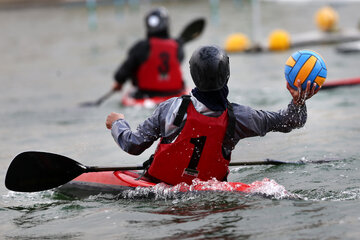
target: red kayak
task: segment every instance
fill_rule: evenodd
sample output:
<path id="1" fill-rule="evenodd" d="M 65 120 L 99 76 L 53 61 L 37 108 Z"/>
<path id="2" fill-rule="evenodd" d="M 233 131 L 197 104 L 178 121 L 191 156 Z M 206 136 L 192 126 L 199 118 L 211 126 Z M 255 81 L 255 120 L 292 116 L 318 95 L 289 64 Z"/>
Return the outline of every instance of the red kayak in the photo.
<path id="1" fill-rule="evenodd" d="M 178 97 L 189 93 L 190 89 L 187 89 L 177 94 L 165 96 L 157 96 L 142 98 L 134 98 L 132 97 L 130 92 L 125 93 L 121 100 L 121 104 L 124 106 L 129 107 L 138 106 L 148 108 L 152 108 L 165 101 L 169 99 L 174 97 Z"/>
<path id="2" fill-rule="evenodd" d="M 239 182 L 223 182 L 215 180 L 204 181 L 194 180 L 192 185 L 188 185 L 184 183 L 179 184 L 175 186 L 172 186 L 161 183 L 157 184 L 144 177 L 139 178 L 143 171 L 107 171 L 105 172 L 98 172 L 84 173 L 71 181 L 60 187 L 57 189 L 61 192 L 76 196 L 82 196 L 94 194 L 105 193 L 118 194 L 126 190 L 131 190 L 141 188 L 155 188 L 159 187 L 174 192 L 187 192 L 192 191 L 196 192 L 203 191 L 216 191 L 231 192 L 254 193 L 259 193 L 267 195 L 269 190 L 274 191 L 274 190 L 288 194 L 284 188 L 273 180 L 265 179 L 262 181 L 257 181 L 250 184 L 247 184 Z"/>
<path id="3" fill-rule="evenodd" d="M 109 193 L 117 195 L 121 193 L 123 197 L 149 197 L 148 193 L 153 194 L 157 197 L 162 197 L 165 192 L 165 197 L 171 194 L 194 192 L 238 192 L 249 194 L 258 194 L 278 198 L 297 197 L 292 194 L 287 192 L 285 188 L 274 181 L 266 178 L 261 181 L 256 181 L 250 184 L 238 182 L 227 182 L 214 179 L 203 181 L 199 179 L 193 179 L 191 185 L 183 183 L 173 186 L 163 183 L 154 183 L 149 178 L 142 176 L 144 166 L 115 167 L 106 167 L 86 166 L 68 157 L 53 153 L 32 151 L 28 151 L 19 154 L 14 158 L 9 167 L 5 179 L 5 185 L 7 189 L 19 192 L 37 192 L 56 188 L 56 190 L 67 195 L 79 197 Z M 287 162 L 266 159 L 266 161 L 258 162 L 244 162 L 240 165 L 249 165 L 268 164 L 275 165 L 287 163 Z M 237 167 L 238 163 L 229 164 Z"/>
<path id="4" fill-rule="evenodd" d="M 327 81 L 323 84 L 322 89 L 330 89 L 345 86 L 351 86 L 360 84 L 360 76 L 359 78 L 355 78 L 345 79 L 337 80 Z"/>

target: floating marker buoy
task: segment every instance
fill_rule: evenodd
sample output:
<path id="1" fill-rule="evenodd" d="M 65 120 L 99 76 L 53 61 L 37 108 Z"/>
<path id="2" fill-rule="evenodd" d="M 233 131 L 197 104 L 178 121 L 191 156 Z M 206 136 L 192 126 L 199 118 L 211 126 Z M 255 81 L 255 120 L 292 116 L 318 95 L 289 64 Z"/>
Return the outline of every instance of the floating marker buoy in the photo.
<path id="1" fill-rule="evenodd" d="M 321 31 L 330 32 L 336 29 L 336 28 L 338 21 L 338 13 L 331 7 L 329 5 L 318 10 L 315 15 L 315 21 L 317 26 Z"/>
<path id="2" fill-rule="evenodd" d="M 290 48 L 290 37 L 289 33 L 284 30 L 278 29 L 279 30 L 274 30 L 274 31 L 270 33 L 268 40 L 269 48 L 269 50 L 276 51 L 286 50 Z"/>
<path id="3" fill-rule="evenodd" d="M 234 34 L 229 35 L 225 43 L 225 51 L 230 52 L 238 52 L 247 50 L 250 46 L 250 41 L 246 35 L 242 33 L 234 33 Z"/>

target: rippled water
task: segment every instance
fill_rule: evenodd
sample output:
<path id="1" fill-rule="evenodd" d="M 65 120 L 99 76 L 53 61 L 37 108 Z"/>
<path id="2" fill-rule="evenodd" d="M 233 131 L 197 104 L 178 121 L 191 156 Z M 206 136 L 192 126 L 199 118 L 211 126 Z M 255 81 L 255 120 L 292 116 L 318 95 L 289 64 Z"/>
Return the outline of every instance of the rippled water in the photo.
<path id="1" fill-rule="evenodd" d="M 232 168 L 229 180 L 247 183 L 269 179 L 266 185 L 255 194 L 210 192 L 175 194 L 160 187 L 146 191 L 138 189 L 116 195 L 99 195 L 76 199 L 51 190 L 37 193 L 18 193 L 9 191 L 0 183 L 0 239 L 242 239 L 358 239 L 360 235 L 360 206 L 359 147 L 360 87 L 355 86 L 320 92 L 307 103 L 309 115 L 306 126 L 288 134 L 270 133 L 263 138 L 252 138 L 241 141 L 233 153 L 233 161 L 258 161 L 267 158 L 289 161 L 331 159 L 335 160 L 319 164 L 309 162 L 303 165 L 257 166 Z M 155 150 L 155 144 L 141 156 L 130 156 L 118 149 L 104 123 L 106 115 L 112 111 L 123 112 L 134 129 L 153 109 L 136 109 L 124 108 L 119 105 L 120 94 L 114 96 L 97 108 L 80 108 L 79 103 L 97 99 L 107 92 L 112 84 L 112 75 L 131 44 L 144 35 L 142 17 L 147 10 L 156 3 L 141 2 L 141 6 L 133 5 L 101 5 L 97 13 L 97 28 L 88 16 L 85 6 L 78 4 L 44 7 L 0 8 L 0 60 L 0 122 L 0 179 L 3 183 L 10 162 L 18 153 L 29 150 L 47 151 L 65 155 L 87 165 L 123 166 L 140 164 Z M 277 110 L 285 106 L 290 100 L 283 75 L 284 63 L 293 50 L 279 53 L 255 54 L 231 54 L 230 100 L 260 109 Z M 252 37 L 251 4 L 240 1 L 221 1 L 219 12 L 209 6 L 210 1 L 170 1 L 165 3 L 171 15 L 172 34 L 176 36 L 187 22 L 200 16 L 207 17 L 208 25 L 202 37 L 187 45 L 183 71 L 189 85 L 192 86 L 187 63 L 190 54 L 200 44 L 223 44 L 228 34 L 240 31 Z M 263 2 L 261 6 L 263 24 L 260 31 L 264 39 L 274 28 L 285 28 L 292 34 L 316 30 L 312 15 L 323 3 L 275 3 Z M 328 69 L 328 81 L 360 76 L 358 54 L 342 55 L 336 52 L 334 46 L 308 46 L 325 57 Z M 356 28 L 359 2 L 335 4 L 340 16 L 340 28 Z"/>

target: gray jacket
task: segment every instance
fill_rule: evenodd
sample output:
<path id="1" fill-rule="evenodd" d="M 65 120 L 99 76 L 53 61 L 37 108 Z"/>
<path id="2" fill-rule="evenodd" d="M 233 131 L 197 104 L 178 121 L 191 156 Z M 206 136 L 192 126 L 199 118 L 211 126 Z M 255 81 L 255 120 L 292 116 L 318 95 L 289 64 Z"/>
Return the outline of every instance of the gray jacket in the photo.
<path id="1" fill-rule="evenodd" d="M 136 131 L 132 131 L 126 120 L 118 120 L 113 123 L 111 131 L 113 137 L 115 141 L 122 149 L 130 154 L 138 155 L 151 146 L 153 142 L 162 137 L 166 138 L 168 142 L 173 141 L 179 133 L 184 125 L 186 118 L 186 113 L 184 116 L 183 122 L 180 127 L 173 125 L 174 120 L 182 101 L 181 97 L 177 98 L 172 98 L 160 104 L 154 111 L 152 115 L 137 127 Z M 229 153 L 239 141 L 241 139 L 256 136 L 265 136 L 269 131 L 289 133 L 292 129 L 301 128 L 305 124 L 307 117 L 306 104 L 300 107 L 295 105 L 291 102 L 286 109 L 275 112 L 251 109 L 252 108 L 234 103 L 231 103 L 233 107 L 233 111 L 236 119 L 234 137 L 231 146 L 224 146 L 226 153 Z M 195 108 L 198 112 L 208 116 L 219 116 L 222 112 L 215 112 L 210 110 L 193 96 L 191 96 L 191 100 Z"/>

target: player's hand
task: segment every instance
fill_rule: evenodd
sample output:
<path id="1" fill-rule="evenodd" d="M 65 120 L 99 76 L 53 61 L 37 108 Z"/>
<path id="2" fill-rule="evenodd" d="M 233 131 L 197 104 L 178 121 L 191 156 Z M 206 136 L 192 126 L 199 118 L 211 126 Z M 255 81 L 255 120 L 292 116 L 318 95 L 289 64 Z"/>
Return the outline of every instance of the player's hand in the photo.
<path id="1" fill-rule="evenodd" d="M 112 88 L 113 91 L 120 91 L 122 89 L 122 85 L 115 81 Z"/>
<path id="2" fill-rule="evenodd" d="M 300 106 L 304 104 L 306 100 L 311 98 L 314 95 L 320 90 L 321 86 L 317 89 L 316 90 L 317 84 L 315 83 L 313 83 L 311 88 L 311 82 L 309 81 L 308 80 L 306 88 L 304 91 L 301 87 L 300 79 L 299 81 L 298 79 L 295 83 L 297 90 L 293 89 L 287 82 L 287 88 L 293 98 L 293 103 L 296 105 Z"/>
<path id="3" fill-rule="evenodd" d="M 124 119 L 124 115 L 120 113 L 117 113 L 113 112 L 109 114 L 106 119 L 106 126 L 109 130 L 110 129 L 112 128 L 112 124 L 117 120 L 120 119 Z"/>

